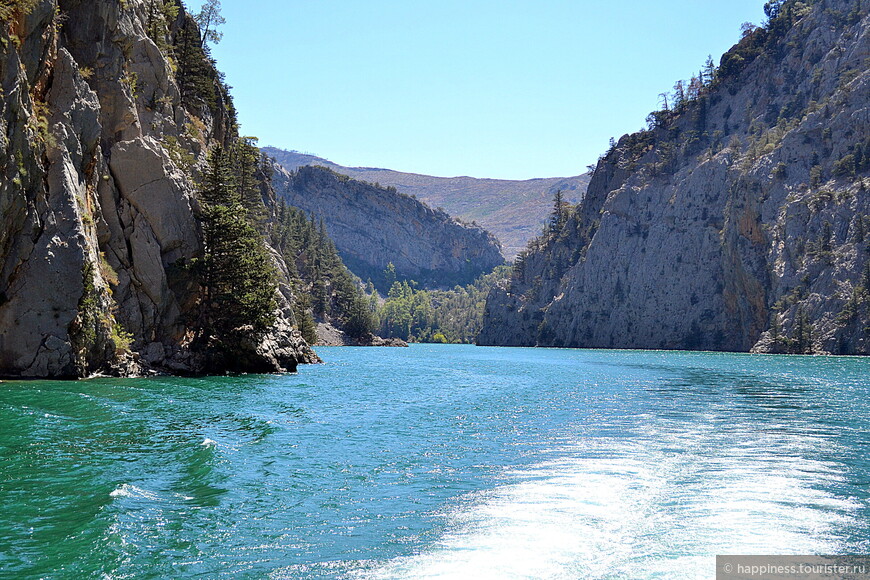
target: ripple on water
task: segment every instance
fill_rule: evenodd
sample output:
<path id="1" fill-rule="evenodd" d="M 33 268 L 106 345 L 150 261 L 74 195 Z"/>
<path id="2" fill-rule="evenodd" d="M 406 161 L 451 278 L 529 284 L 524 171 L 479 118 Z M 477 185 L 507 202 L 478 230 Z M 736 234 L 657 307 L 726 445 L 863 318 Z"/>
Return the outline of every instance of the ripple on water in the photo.
<path id="1" fill-rule="evenodd" d="M 142 499 L 152 501 L 156 501 L 160 499 L 158 494 L 138 487 L 134 485 L 124 483 L 110 493 L 110 497 L 115 498 L 129 498 Z"/>
<path id="2" fill-rule="evenodd" d="M 656 353 L 417 346 L 394 350 L 323 349 L 328 365 L 300 368 L 300 375 L 9 384 L 0 389 L 0 552 L 5 572 L 25 578 L 68 574 L 117 577 L 428 578 L 590 578 L 711 577 L 713 556 L 723 552 L 863 552 L 870 534 L 867 451 L 870 434 L 868 362 L 690 353 Z"/>

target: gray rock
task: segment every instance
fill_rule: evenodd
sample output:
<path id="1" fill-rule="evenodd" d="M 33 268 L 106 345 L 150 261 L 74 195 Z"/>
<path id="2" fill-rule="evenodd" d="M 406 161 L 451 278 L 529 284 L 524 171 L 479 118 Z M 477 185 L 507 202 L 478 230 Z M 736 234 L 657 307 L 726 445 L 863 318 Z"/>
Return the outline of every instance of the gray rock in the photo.
<path id="1" fill-rule="evenodd" d="M 77 378 L 94 373 L 139 374 L 139 360 L 156 371 L 195 373 L 210 370 L 206 356 L 192 351 L 200 289 L 196 277 L 186 266 L 202 254 L 193 175 L 181 171 L 164 146 L 173 142 L 197 164 L 203 164 L 208 146 L 224 138 L 230 125 L 228 105 L 185 109 L 170 62 L 146 32 L 155 14 L 152 3 L 141 0 L 115 1 L 39 0 L 31 14 L 16 24 L 20 45 L 9 37 L 11 27 L 0 27 L 0 172 L 0 375 Z M 293 329 L 292 294 L 285 283 L 278 326 L 251 349 L 251 362 L 257 369 L 280 370 L 319 359 Z M 182 14 L 166 33 L 165 42 L 187 16 Z M 132 354 L 119 338 L 126 333 L 132 337 Z"/>
<path id="2" fill-rule="evenodd" d="M 193 214 L 190 182 L 174 165 L 159 143 L 153 137 L 143 137 L 131 141 L 119 142 L 112 148 L 109 166 L 116 186 L 120 193 L 145 220 L 153 232 L 166 265 L 182 257 L 190 258 L 200 250 L 196 221 Z"/>
<path id="3" fill-rule="evenodd" d="M 623 137 L 599 163 L 584 200 L 559 235 L 539 240 L 508 287 L 495 290 L 489 298 L 479 344 L 792 352 L 870 353 L 866 330 L 869 314 L 865 302 L 848 322 L 842 314 L 854 289 L 863 288 L 862 273 L 868 261 L 867 239 L 858 234 L 870 214 L 867 168 L 854 175 L 836 172 L 839 161 L 870 137 L 870 75 L 865 60 L 870 51 L 870 27 L 865 6 L 858 19 L 848 19 L 856 4 L 843 0 L 816 4 L 780 41 L 733 78 L 725 79 L 663 126 L 650 132 Z M 803 347 L 798 347 L 802 316 L 813 328 Z M 814 164 L 822 179 L 811 175 Z"/>
<path id="4" fill-rule="evenodd" d="M 152 342 L 145 347 L 141 352 L 142 358 L 150 365 L 160 365 L 166 358 L 166 350 L 163 344 L 159 342 Z"/>
<path id="5" fill-rule="evenodd" d="M 381 290 L 388 290 L 383 272 L 389 263 L 393 263 L 399 279 L 413 279 L 425 286 L 451 288 L 457 284 L 466 284 L 504 262 L 497 240 L 482 228 L 459 223 L 443 212 L 432 209 L 409 196 L 348 178 L 321 167 L 301 167 L 292 174 L 278 167 L 273 180 L 277 194 L 289 204 L 324 219 L 328 234 L 334 240 L 342 259 L 349 269 L 363 280 L 371 279 Z"/>

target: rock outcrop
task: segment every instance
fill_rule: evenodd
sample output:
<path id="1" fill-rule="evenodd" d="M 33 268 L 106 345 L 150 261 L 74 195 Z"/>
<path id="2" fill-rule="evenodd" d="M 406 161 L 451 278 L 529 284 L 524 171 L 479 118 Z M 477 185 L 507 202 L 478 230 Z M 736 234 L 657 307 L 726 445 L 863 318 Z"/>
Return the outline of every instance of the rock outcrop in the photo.
<path id="1" fill-rule="evenodd" d="M 722 58 L 718 71 L 674 110 L 652 113 L 649 130 L 625 136 L 599 161 L 584 201 L 568 216 L 563 227 L 535 241 L 519 261 L 511 283 L 490 294 L 480 344 L 787 352 L 870 353 L 870 235 L 870 177 L 870 68 L 870 21 L 867 6 L 853 0 L 778 3 L 767 26 L 750 32 Z"/>
<path id="2" fill-rule="evenodd" d="M 345 332 L 326 322 L 316 324 L 317 341 L 316 346 L 355 346 L 396 347 L 409 347 L 408 343 L 401 339 L 393 337 L 386 338 L 369 333 L 356 338 L 348 336 Z"/>
<path id="3" fill-rule="evenodd" d="M 0 146 L 2 163 L 0 185 L 0 375 L 28 377 L 81 377 L 97 372 L 129 373 L 144 370 L 190 373 L 220 372 L 190 347 L 196 328 L 192 325 L 201 289 L 187 266 L 203 252 L 193 177 L 211 145 L 231 138 L 235 123 L 226 91 L 206 55 L 193 51 L 199 40 L 195 23 L 174 0 L 36 0 L 3 3 L 0 27 Z M 277 328 L 240 356 L 249 370 L 283 370 L 317 358 L 294 329 L 291 308 L 284 295 Z"/>
<path id="4" fill-rule="evenodd" d="M 363 280 L 371 279 L 383 292 L 390 288 L 383 272 L 391 262 L 399 279 L 412 279 L 427 287 L 452 287 L 457 284 L 467 284 L 504 262 L 497 240 L 482 228 L 459 223 L 442 211 L 432 209 L 412 197 L 398 193 L 394 188 L 384 188 L 351 179 L 322 167 L 301 167 L 295 172 L 288 172 L 278 166 L 273 179 L 277 195 L 291 205 L 323 218 L 328 232 L 348 268 Z"/>

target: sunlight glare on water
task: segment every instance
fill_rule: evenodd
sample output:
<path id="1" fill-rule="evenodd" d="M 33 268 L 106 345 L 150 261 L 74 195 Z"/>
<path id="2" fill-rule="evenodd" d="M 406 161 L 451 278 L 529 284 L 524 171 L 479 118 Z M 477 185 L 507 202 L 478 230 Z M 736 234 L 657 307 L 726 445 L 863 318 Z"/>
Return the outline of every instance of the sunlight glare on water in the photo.
<path id="1" fill-rule="evenodd" d="M 836 464 L 779 455 L 749 445 L 730 448 L 717 432 L 660 430 L 648 425 L 638 430 L 644 437 L 629 444 L 606 441 L 596 445 L 560 449 L 555 452 L 563 457 L 507 473 L 507 478 L 518 482 L 471 494 L 444 514 L 448 529 L 436 544 L 419 554 L 397 559 L 360 577 L 373 578 L 461 578 L 473 569 L 477 578 L 706 578 L 714 570 L 716 554 L 783 553 L 839 553 L 849 548 L 839 537 L 841 530 L 857 525 L 856 515 L 862 504 L 853 498 L 840 498 L 817 485 L 835 486 L 843 480 Z M 807 443 L 791 436 L 782 446 L 799 449 Z M 698 450 L 718 448 L 716 457 Z"/>
<path id="2" fill-rule="evenodd" d="M 54 382 L 8 382 L 0 385 L 0 503 L 0 569 L 18 579 L 70 575 L 114 577 L 238 577 L 286 579 L 497 578 L 534 579 L 713 578 L 716 553 L 865 553 L 869 550 L 868 469 L 870 363 L 863 359 L 731 355 L 727 354 L 506 349 L 415 345 L 408 349 L 320 349 L 328 364 L 300 368 L 298 375 Z"/>

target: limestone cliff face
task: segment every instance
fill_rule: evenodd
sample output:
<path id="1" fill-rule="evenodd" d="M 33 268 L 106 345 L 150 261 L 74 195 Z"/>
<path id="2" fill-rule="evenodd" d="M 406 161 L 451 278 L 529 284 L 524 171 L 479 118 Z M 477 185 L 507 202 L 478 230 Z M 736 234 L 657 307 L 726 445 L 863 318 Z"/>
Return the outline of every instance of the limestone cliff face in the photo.
<path id="1" fill-rule="evenodd" d="M 459 223 L 442 211 L 434 210 L 413 198 L 399 193 L 391 188 L 384 188 L 351 179 L 323 167 L 308 166 L 291 173 L 277 166 L 274 179 L 277 193 L 289 204 L 323 218 L 330 236 L 334 241 L 346 266 L 363 280 L 370 279 L 382 290 L 387 289 L 383 273 L 389 263 L 393 263 L 399 279 L 412 279 L 428 287 L 449 287 L 470 282 L 504 262 L 498 243 L 492 235 L 479 227 Z"/>
<path id="2" fill-rule="evenodd" d="M 816 3 L 788 1 L 767 28 L 754 31 L 724 56 L 717 78 L 677 111 L 662 111 L 651 116 L 651 130 L 624 137 L 600 160 L 583 203 L 570 214 L 563 228 L 536 241 L 515 271 L 512 283 L 490 295 L 480 344 L 729 350 L 733 351 L 870 353 L 870 276 L 868 272 L 869 158 L 865 153 L 870 133 L 870 23 L 865 6 L 850 0 L 825 0 Z"/>
<path id="3" fill-rule="evenodd" d="M 200 58 L 199 80 L 212 78 L 210 99 L 186 98 L 182 74 L 192 75 L 179 56 L 182 31 L 196 28 L 174 2 L 158 0 L 41 0 L 9 3 L 0 28 L 0 162 L 0 375 L 36 377 L 81 377 L 97 371 L 136 372 L 142 367 L 173 372 L 207 372 L 204 359 L 190 351 L 192 314 L 199 298 L 199 286 L 184 266 L 203 253 L 193 179 L 209 145 L 227 139 L 233 122 L 222 86 L 210 64 Z M 240 357 L 256 370 L 290 369 L 314 356 L 292 328 L 293 319 L 282 316 L 275 331 Z"/>

